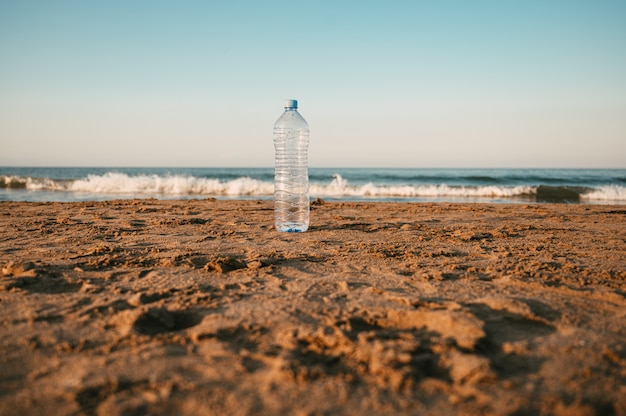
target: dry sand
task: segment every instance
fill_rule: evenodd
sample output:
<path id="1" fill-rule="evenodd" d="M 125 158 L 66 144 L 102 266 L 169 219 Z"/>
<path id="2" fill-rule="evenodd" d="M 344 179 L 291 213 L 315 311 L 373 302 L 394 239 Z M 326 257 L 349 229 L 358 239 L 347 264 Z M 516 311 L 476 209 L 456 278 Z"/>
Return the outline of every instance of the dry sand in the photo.
<path id="1" fill-rule="evenodd" d="M 293 415 L 345 414 L 626 415 L 626 210 L 620 206 L 375 203 L 319 203 L 313 206 L 311 231 L 301 234 L 280 234 L 273 229 L 272 201 L 184 201 L 132 200 L 78 203 L 0 203 L 0 415 L 280 414 Z"/>

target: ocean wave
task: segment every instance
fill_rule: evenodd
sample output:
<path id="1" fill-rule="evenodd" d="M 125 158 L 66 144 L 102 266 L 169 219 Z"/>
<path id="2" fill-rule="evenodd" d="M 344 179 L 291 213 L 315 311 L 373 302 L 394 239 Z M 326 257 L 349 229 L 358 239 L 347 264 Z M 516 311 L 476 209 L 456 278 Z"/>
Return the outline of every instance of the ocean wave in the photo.
<path id="1" fill-rule="evenodd" d="M 192 195 L 229 196 L 252 196 L 269 195 L 273 193 L 273 183 L 258 180 L 246 177 L 242 177 L 231 180 L 221 181 L 217 179 L 199 178 L 192 176 L 185 176 L 175 175 L 171 176 L 145 175 L 132 176 L 122 173 L 109 173 L 102 175 L 90 175 L 85 179 L 73 181 L 66 190 L 74 192 L 83 192 L 113 194 L 119 193 L 123 194 Z"/>
<path id="2" fill-rule="evenodd" d="M 608 185 L 602 186 L 582 194 L 580 198 L 586 200 L 605 201 L 607 202 L 612 201 L 626 201 L 626 187 L 617 185 Z"/>
<path id="3" fill-rule="evenodd" d="M 63 180 L 54 180 L 47 178 L 42 178 L 24 177 L 12 175 L 0 176 L 0 189 L 20 189 L 37 190 L 58 189 L 63 190 L 63 184 L 67 182 Z"/>
<path id="4" fill-rule="evenodd" d="M 273 182 L 244 176 L 233 178 L 206 178 L 189 175 L 168 174 L 164 175 L 150 174 L 130 175 L 126 173 L 109 172 L 99 175 L 93 174 L 81 179 L 56 179 L 21 176 L 0 176 L 0 189 L 35 191 L 46 191 L 100 195 L 162 196 L 169 197 L 197 196 L 252 197 L 269 197 L 273 195 L 274 187 Z M 431 184 L 376 184 L 372 182 L 354 185 L 337 173 L 327 182 L 314 181 L 310 185 L 310 193 L 313 198 L 318 197 L 360 199 L 434 199 L 438 200 L 453 199 L 509 199 L 536 200 L 540 202 L 612 202 L 623 203 L 626 199 L 626 187 L 619 185 L 605 185 L 592 188 L 586 187 L 558 186 L 538 185 L 539 186 L 493 184 L 471 185 L 450 185 L 445 183 Z"/>
<path id="5" fill-rule="evenodd" d="M 311 184 L 310 193 L 317 196 L 340 197 L 405 198 L 434 197 L 466 197 L 470 198 L 489 197 L 511 197 L 533 195 L 536 191 L 533 187 L 525 186 L 450 186 L 445 184 L 429 185 L 378 185 L 371 183 L 360 185 L 351 185 L 337 173 L 328 185 Z"/>
<path id="6" fill-rule="evenodd" d="M 96 194 L 166 195 L 179 196 L 188 195 L 235 196 L 254 196 L 271 195 L 273 191 L 273 183 L 258 180 L 246 177 L 240 177 L 232 180 L 222 181 L 217 179 L 201 178 L 192 176 L 178 175 L 161 176 L 157 175 L 139 175 L 133 176 L 123 173 L 108 172 L 102 175 L 88 175 L 85 179 L 67 180 L 57 180 L 46 178 L 41 178 L 6 176 L 0 177 L 0 188 L 23 189 L 35 191 L 78 192 Z"/>

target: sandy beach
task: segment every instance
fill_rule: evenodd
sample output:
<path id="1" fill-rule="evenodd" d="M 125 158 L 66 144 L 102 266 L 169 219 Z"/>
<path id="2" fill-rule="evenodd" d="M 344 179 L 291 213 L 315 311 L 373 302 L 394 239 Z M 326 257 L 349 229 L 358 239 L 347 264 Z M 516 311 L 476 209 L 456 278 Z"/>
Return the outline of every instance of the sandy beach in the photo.
<path id="1" fill-rule="evenodd" d="M 312 207 L 310 232 L 299 234 L 277 233 L 273 227 L 273 201 L 210 200 L 179 201 L 141 200 L 61 203 L 0 202 L 0 415 L 133 415 L 156 414 L 199 415 L 398 415 L 626 415 L 626 209 L 622 206 L 546 204 L 525 205 L 317 202 Z"/>

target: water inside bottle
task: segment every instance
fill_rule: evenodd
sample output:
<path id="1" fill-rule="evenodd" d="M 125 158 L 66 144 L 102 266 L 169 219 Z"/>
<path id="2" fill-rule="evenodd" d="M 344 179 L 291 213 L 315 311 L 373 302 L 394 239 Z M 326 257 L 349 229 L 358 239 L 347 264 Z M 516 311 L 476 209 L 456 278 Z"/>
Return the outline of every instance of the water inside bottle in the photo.
<path id="1" fill-rule="evenodd" d="M 302 194 L 297 194 L 281 191 L 276 192 L 274 211 L 275 215 L 275 226 L 278 231 L 289 232 L 303 232 L 308 230 L 309 224 L 309 198 L 308 193 Z"/>

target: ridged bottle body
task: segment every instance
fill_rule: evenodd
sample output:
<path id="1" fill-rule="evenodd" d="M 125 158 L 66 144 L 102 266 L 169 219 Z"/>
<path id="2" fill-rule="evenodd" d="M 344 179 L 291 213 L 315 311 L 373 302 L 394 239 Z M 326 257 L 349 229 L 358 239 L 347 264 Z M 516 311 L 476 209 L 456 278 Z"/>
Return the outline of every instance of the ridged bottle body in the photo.
<path id="1" fill-rule="evenodd" d="M 274 126 L 275 164 L 274 191 L 274 210 L 275 226 L 278 231 L 287 232 L 305 232 L 309 227 L 310 210 L 309 191 L 308 160 L 309 130 L 308 124 L 298 112 L 296 107 L 285 107 L 285 112 L 276 122 Z"/>

